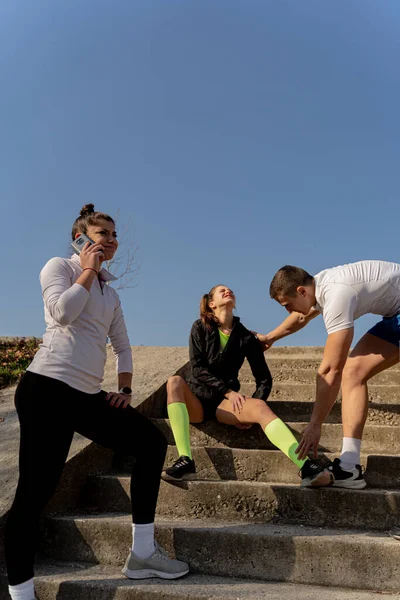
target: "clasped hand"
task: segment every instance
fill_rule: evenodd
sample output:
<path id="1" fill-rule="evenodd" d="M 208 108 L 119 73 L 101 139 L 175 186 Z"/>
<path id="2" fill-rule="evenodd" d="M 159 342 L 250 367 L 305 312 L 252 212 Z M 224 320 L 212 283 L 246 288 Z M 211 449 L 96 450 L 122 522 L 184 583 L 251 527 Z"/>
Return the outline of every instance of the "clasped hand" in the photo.
<path id="1" fill-rule="evenodd" d="M 127 406 L 131 404 L 131 399 L 132 399 L 131 395 L 124 394 L 112 392 L 109 392 L 106 397 L 106 402 L 107 400 L 110 404 L 110 405 L 116 408 L 121 408 L 125 409 Z"/>

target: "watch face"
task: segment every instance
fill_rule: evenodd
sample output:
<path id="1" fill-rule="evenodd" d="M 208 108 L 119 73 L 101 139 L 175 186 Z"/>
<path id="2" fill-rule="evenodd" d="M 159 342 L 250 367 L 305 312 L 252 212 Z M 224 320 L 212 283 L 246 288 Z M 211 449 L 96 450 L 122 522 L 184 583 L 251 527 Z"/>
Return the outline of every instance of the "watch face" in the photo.
<path id="1" fill-rule="evenodd" d="M 120 393 L 128 394 L 128 395 L 132 393 L 132 392 L 131 388 L 127 387 L 123 387 L 120 391 Z"/>

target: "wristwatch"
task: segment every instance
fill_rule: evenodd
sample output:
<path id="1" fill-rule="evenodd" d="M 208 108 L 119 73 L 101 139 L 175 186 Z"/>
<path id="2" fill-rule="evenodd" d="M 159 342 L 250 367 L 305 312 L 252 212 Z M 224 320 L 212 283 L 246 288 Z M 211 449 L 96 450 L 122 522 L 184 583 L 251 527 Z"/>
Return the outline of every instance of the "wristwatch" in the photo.
<path id="1" fill-rule="evenodd" d="M 130 395 L 132 394 L 132 389 L 129 387 L 124 387 L 119 390 L 120 395 L 121 394 Z"/>

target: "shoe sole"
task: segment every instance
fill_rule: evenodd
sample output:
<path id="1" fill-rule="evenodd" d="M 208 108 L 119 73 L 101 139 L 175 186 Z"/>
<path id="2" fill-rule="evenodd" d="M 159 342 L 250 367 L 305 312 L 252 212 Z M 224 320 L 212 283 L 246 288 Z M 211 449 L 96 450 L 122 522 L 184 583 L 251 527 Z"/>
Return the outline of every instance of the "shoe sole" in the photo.
<path id="1" fill-rule="evenodd" d="M 189 569 L 178 573 L 166 573 L 166 572 L 149 569 L 134 570 L 124 569 L 123 568 L 122 572 L 127 578 L 132 579 L 141 579 L 154 578 L 156 577 L 164 579 L 174 579 L 179 578 L 185 575 L 189 572 Z"/>
<path id="2" fill-rule="evenodd" d="M 190 473 L 186 474 L 179 478 L 167 474 L 166 472 L 162 473 L 161 478 L 162 480 L 167 481 L 178 482 L 183 481 L 196 479 L 196 473 Z"/>
<path id="3" fill-rule="evenodd" d="M 328 471 L 324 471 L 320 473 L 313 479 L 307 478 L 301 481 L 300 487 L 331 487 L 334 483 L 334 478 L 333 474 Z"/>
<path id="4" fill-rule="evenodd" d="M 344 481 L 337 480 L 333 483 L 333 487 L 345 489 L 353 489 L 357 490 L 360 489 L 364 489 L 367 485 L 366 481 L 363 479 L 361 480 L 342 480 Z"/>

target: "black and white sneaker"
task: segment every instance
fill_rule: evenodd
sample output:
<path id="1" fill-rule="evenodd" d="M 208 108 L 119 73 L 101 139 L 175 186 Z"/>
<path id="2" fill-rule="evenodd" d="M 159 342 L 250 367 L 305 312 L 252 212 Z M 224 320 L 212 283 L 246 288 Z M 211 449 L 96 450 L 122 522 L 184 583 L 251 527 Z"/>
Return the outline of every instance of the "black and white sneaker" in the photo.
<path id="1" fill-rule="evenodd" d="M 332 486 L 334 479 L 333 474 L 329 471 L 317 460 L 307 459 L 300 471 L 299 474 L 302 480 L 300 485 L 303 487 L 323 487 Z"/>
<path id="2" fill-rule="evenodd" d="M 328 467 L 329 471 L 333 474 L 334 478 L 333 487 L 339 487 L 349 489 L 362 489 L 366 487 L 366 482 L 363 476 L 361 465 L 357 465 L 352 469 L 346 469 L 342 468 L 340 459 L 336 458 Z"/>
<path id="3" fill-rule="evenodd" d="M 195 462 L 187 456 L 184 455 L 179 457 L 177 461 L 170 467 L 163 471 L 162 475 L 162 479 L 172 481 L 181 481 L 185 479 L 190 479 L 191 475 L 196 473 Z"/>

